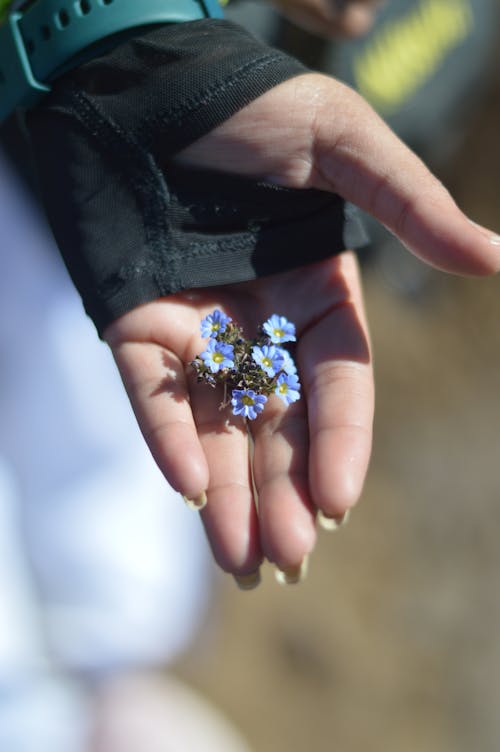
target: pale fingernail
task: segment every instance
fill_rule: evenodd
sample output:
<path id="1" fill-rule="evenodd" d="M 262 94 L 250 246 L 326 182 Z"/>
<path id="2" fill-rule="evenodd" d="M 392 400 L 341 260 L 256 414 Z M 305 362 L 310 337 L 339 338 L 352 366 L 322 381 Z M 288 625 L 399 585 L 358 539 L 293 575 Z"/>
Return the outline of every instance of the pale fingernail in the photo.
<path id="1" fill-rule="evenodd" d="M 350 514 L 350 510 L 346 510 L 344 514 L 336 516 L 329 516 L 320 510 L 319 510 L 317 514 L 317 520 L 320 527 L 326 531 L 334 531 L 338 529 L 346 524 L 349 518 Z"/>
<path id="2" fill-rule="evenodd" d="M 191 509 L 195 511 L 199 511 L 205 507 L 207 503 L 207 496 L 205 492 L 203 492 L 193 499 L 183 496 L 186 505 Z"/>
<path id="3" fill-rule="evenodd" d="M 235 581 L 239 589 L 245 591 L 254 589 L 261 583 L 261 578 L 260 569 L 258 569 L 253 572 L 249 574 L 245 575 L 234 575 Z"/>
<path id="4" fill-rule="evenodd" d="M 489 240 L 490 244 L 495 245 L 500 245 L 500 235 L 493 233 L 492 235 L 491 231 L 479 224 L 472 220 L 468 218 L 468 221 L 485 237 Z"/>
<path id="5" fill-rule="evenodd" d="M 281 569 L 277 568 L 275 572 L 275 578 L 279 584 L 284 585 L 298 584 L 304 580 L 307 574 L 309 557 L 306 555 L 300 565 L 288 567 Z"/>

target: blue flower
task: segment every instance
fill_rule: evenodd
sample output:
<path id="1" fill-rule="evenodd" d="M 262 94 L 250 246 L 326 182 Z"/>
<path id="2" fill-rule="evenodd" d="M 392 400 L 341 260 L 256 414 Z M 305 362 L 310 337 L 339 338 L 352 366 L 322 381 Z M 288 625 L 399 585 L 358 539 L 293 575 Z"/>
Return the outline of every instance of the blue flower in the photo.
<path id="1" fill-rule="evenodd" d="M 283 401 L 287 406 L 300 399 L 300 384 L 298 378 L 295 374 L 287 374 L 283 373 L 278 376 L 275 392 Z"/>
<path id="2" fill-rule="evenodd" d="M 277 372 L 281 370 L 283 362 L 283 350 L 272 345 L 264 345 L 261 347 L 255 345 L 252 349 L 252 356 L 255 363 L 260 366 L 267 375 L 271 377 L 275 376 Z"/>
<path id="3" fill-rule="evenodd" d="M 259 413 L 263 411 L 267 398 L 266 396 L 258 394 L 253 390 L 249 389 L 242 390 L 233 390 L 231 402 L 233 409 L 233 413 L 236 415 L 242 415 L 243 417 L 247 417 L 251 420 L 255 419 Z"/>
<path id="4" fill-rule="evenodd" d="M 227 325 L 232 319 L 216 308 L 213 313 L 206 316 L 201 323 L 201 335 L 205 338 L 210 337 L 210 338 L 219 336 L 218 335 L 226 330 Z"/>
<path id="5" fill-rule="evenodd" d="M 289 352 L 283 348 L 277 348 L 282 356 L 283 361 L 281 365 L 281 369 L 287 374 L 292 375 L 297 373 L 297 369 L 294 361 Z"/>
<path id="6" fill-rule="evenodd" d="M 200 356 L 203 360 L 205 365 L 210 369 L 213 374 L 220 370 L 234 367 L 234 349 L 232 345 L 226 344 L 218 341 L 214 339 L 210 339 L 206 349 Z"/>
<path id="7" fill-rule="evenodd" d="M 294 341 L 296 340 L 295 333 L 295 328 L 294 324 L 288 321 L 286 317 L 273 314 L 263 325 L 263 330 L 269 338 L 272 343 L 277 344 Z"/>

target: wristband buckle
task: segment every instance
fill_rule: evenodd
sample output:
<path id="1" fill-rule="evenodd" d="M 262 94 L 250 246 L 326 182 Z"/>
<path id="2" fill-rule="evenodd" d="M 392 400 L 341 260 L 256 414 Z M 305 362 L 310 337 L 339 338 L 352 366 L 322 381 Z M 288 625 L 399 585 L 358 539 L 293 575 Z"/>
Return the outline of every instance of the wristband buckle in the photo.
<path id="1" fill-rule="evenodd" d="M 0 29 L 0 42 L 2 52 L 0 58 L 0 123 L 18 106 L 29 107 L 36 103 L 40 97 L 49 92 L 50 88 L 37 80 L 33 73 L 27 51 L 19 27 L 19 22 L 22 17 L 21 13 L 14 12 L 9 15 L 5 23 Z"/>
<path id="2" fill-rule="evenodd" d="M 50 81 L 86 60 L 104 51 L 108 38 L 111 46 L 120 40 L 138 33 L 139 28 L 164 24 L 200 20 L 206 18 L 224 18 L 218 0 L 35 0 L 23 11 L 12 11 L 0 28 L 0 124 L 18 107 L 28 108 L 33 106 L 50 91 Z"/>

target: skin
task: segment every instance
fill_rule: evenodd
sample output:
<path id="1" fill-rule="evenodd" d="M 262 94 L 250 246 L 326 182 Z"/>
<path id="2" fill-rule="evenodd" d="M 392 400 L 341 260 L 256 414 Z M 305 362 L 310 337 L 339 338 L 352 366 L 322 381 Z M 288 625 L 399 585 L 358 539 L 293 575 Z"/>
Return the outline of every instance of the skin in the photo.
<path id="1" fill-rule="evenodd" d="M 290 20 L 310 32 L 324 38 L 340 37 L 353 38 L 366 34 L 371 28 L 374 22 L 376 14 L 382 3 L 381 0 L 273 0 L 273 4 Z"/>
<path id="2" fill-rule="evenodd" d="M 105 332 L 142 430 L 157 463 L 173 487 L 192 500 L 206 490 L 208 502 L 201 514 L 215 558 L 222 568 L 236 576 L 255 572 L 264 556 L 282 569 L 298 567 L 316 543 L 316 510 L 338 517 L 355 504 L 361 493 L 370 457 L 374 398 L 370 345 L 356 260 L 350 251 L 327 261 L 255 281 L 183 293 L 140 306 L 113 323 Z M 294 188 L 315 187 L 336 192 L 376 216 L 418 256 L 435 267 L 458 274 L 487 275 L 500 270 L 500 238 L 468 221 L 445 189 L 356 93 L 329 77 L 309 73 L 281 84 L 244 108 L 224 124 L 177 156 L 177 162 L 263 177 Z M 254 478 L 259 510 L 255 508 L 248 458 L 249 446 L 245 424 L 219 408 L 220 395 L 204 385 L 195 384 L 187 363 L 204 348 L 199 331 L 200 319 L 218 307 L 236 319 L 251 336 L 257 324 L 276 311 L 297 323 L 298 335 L 296 358 L 303 387 L 303 398 L 287 410 L 276 397 L 259 418 L 249 424 L 254 448 Z"/>

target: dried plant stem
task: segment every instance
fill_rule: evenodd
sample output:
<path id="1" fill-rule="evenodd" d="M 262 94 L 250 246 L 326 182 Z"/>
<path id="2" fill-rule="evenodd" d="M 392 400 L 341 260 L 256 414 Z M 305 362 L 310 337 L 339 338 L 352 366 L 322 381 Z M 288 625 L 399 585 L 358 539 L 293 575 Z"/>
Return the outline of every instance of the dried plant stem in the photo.
<path id="1" fill-rule="evenodd" d="M 254 453 L 255 449 L 253 437 L 250 429 L 249 420 L 245 417 L 245 425 L 247 434 L 248 442 L 248 452 L 249 470 L 251 482 L 253 497 L 255 505 L 258 511 L 259 505 L 259 501 L 258 494 L 255 482 L 254 471 Z"/>

